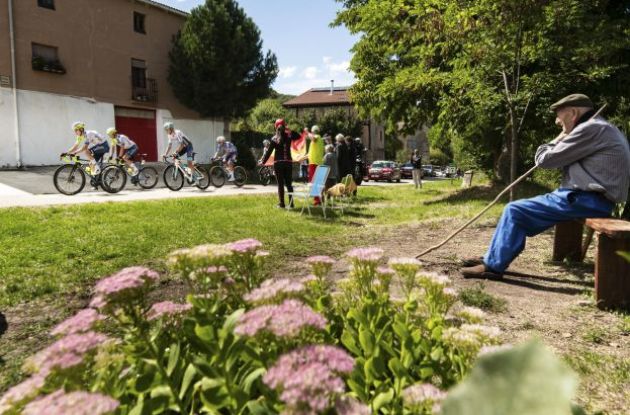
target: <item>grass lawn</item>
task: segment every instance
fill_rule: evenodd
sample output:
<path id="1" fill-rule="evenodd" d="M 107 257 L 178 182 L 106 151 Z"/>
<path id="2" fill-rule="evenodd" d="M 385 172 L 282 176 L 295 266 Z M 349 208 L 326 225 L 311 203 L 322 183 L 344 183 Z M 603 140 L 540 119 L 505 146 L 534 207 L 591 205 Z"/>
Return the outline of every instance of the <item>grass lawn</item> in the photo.
<path id="1" fill-rule="evenodd" d="M 175 249 L 206 243 L 219 243 L 250 237 L 259 239 L 271 250 L 273 264 L 284 256 L 307 256 L 316 252 L 340 253 L 351 246 L 361 245 L 360 230 L 364 225 L 392 225 L 416 222 L 431 218 L 469 217 L 481 208 L 489 197 L 478 191 L 476 200 L 469 200 L 468 192 L 452 197 L 457 185 L 448 181 L 428 183 L 420 193 L 407 185 L 361 188 L 360 207 L 343 216 L 333 215 L 332 219 L 324 220 L 319 213 L 312 217 L 274 209 L 275 196 L 248 196 L 84 205 L 43 208 L 20 208 L 0 210 L 1 233 L 0 238 L 2 284 L 0 288 L 0 307 L 11 306 L 45 296 L 57 298 L 66 294 L 81 294 L 95 280 L 121 268 L 132 265 L 149 265 L 161 270 L 165 255 Z M 489 215 L 498 215 L 502 207 L 498 205 Z"/>

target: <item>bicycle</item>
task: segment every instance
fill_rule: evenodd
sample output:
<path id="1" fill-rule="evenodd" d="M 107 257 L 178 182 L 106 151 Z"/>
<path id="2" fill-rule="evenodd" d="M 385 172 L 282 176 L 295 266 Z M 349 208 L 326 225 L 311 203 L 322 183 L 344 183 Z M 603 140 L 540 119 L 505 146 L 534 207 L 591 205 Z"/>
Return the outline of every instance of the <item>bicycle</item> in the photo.
<path id="1" fill-rule="evenodd" d="M 122 186 L 113 186 L 112 183 L 102 181 L 102 170 L 96 175 L 93 174 L 89 165 L 89 160 L 82 159 L 77 156 L 70 156 L 63 153 L 60 159 L 66 162 L 56 170 L 53 176 L 53 182 L 56 189 L 61 193 L 67 195 L 74 195 L 82 191 L 86 183 L 86 175 L 90 177 L 91 185 L 96 188 L 100 185 L 107 193 L 117 193 L 123 188 L 125 183 L 123 181 Z M 103 163 L 101 161 L 98 166 L 102 167 Z"/>
<path id="2" fill-rule="evenodd" d="M 125 182 L 127 174 L 129 174 L 131 183 L 139 186 L 143 189 L 151 189 L 157 185 L 158 179 L 158 172 L 154 167 L 148 166 L 144 166 L 145 162 L 146 153 L 138 154 L 140 157 L 140 162 L 133 162 L 138 169 L 138 173 L 134 176 L 131 175 L 131 171 L 121 158 L 116 159 L 115 164 L 110 165 L 105 168 L 102 173 L 103 181 L 107 183 L 114 182 L 121 179 L 120 174 L 124 175 Z"/>
<path id="3" fill-rule="evenodd" d="M 265 186 L 269 185 L 274 179 L 275 181 L 275 174 L 274 170 L 272 166 L 264 166 L 264 165 L 259 168 L 258 173 L 260 179 L 261 185 Z"/>
<path id="4" fill-rule="evenodd" d="M 210 180 L 213 186 L 219 188 L 223 186 L 228 179 L 230 175 L 222 159 L 211 159 L 211 163 L 215 162 L 219 163 L 210 168 L 209 172 Z M 247 174 L 245 169 L 241 166 L 235 166 L 233 173 L 234 184 L 238 187 L 243 186 L 247 180 Z"/>
<path id="5" fill-rule="evenodd" d="M 169 165 L 165 170 L 163 174 L 163 178 L 166 186 L 173 191 L 178 191 L 183 187 L 185 178 L 191 186 L 193 184 L 200 189 L 204 190 L 208 188 L 210 184 L 210 180 L 206 171 L 193 162 L 194 170 L 189 173 L 182 165 L 179 157 L 171 155 L 163 158 Z M 172 164 L 167 161 L 168 158 L 173 158 L 173 163 Z M 193 160 L 195 154 L 193 152 Z"/>

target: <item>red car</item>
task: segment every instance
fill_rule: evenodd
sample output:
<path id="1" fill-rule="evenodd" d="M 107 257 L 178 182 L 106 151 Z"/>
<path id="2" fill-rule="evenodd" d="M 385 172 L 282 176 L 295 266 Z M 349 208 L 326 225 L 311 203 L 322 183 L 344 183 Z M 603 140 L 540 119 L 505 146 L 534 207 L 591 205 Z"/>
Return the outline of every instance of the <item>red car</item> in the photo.
<path id="1" fill-rule="evenodd" d="M 374 161 L 370 167 L 368 173 L 368 179 L 376 181 L 383 180 L 400 182 L 401 178 L 401 171 L 397 163 L 390 161 Z"/>

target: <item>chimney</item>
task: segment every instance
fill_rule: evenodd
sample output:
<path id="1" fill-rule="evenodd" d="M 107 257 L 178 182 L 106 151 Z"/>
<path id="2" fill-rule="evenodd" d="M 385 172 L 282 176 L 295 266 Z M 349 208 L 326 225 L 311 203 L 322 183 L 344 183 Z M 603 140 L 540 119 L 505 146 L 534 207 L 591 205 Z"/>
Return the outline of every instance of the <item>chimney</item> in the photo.
<path id="1" fill-rule="evenodd" d="M 334 80 L 331 80 L 330 95 L 333 95 L 334 89 Z"/>

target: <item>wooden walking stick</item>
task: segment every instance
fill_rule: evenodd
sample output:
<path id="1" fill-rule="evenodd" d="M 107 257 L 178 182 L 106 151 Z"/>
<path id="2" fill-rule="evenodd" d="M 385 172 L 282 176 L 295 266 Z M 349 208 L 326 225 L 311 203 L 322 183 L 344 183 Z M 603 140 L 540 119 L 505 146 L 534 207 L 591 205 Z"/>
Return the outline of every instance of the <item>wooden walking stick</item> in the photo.
<path id="1" fill-rule="evenodd" d="M 438 244 L 425 250 L 416 256 L 417 259 L 443 246 L 461 232 L 474 222 L 500 200 L 500 198 L 534 172 L 538 166 L 534 166 L 508 186 L 489 204 L 480 212 L 458 229 L 452 233 L 444 240 Z M 603 111 L 607 104 L 604 104 L 589 120 L 589 121 L 597 117 Z M 562 133 L 553 141 L 560 142 L 567 134 Z"/>

